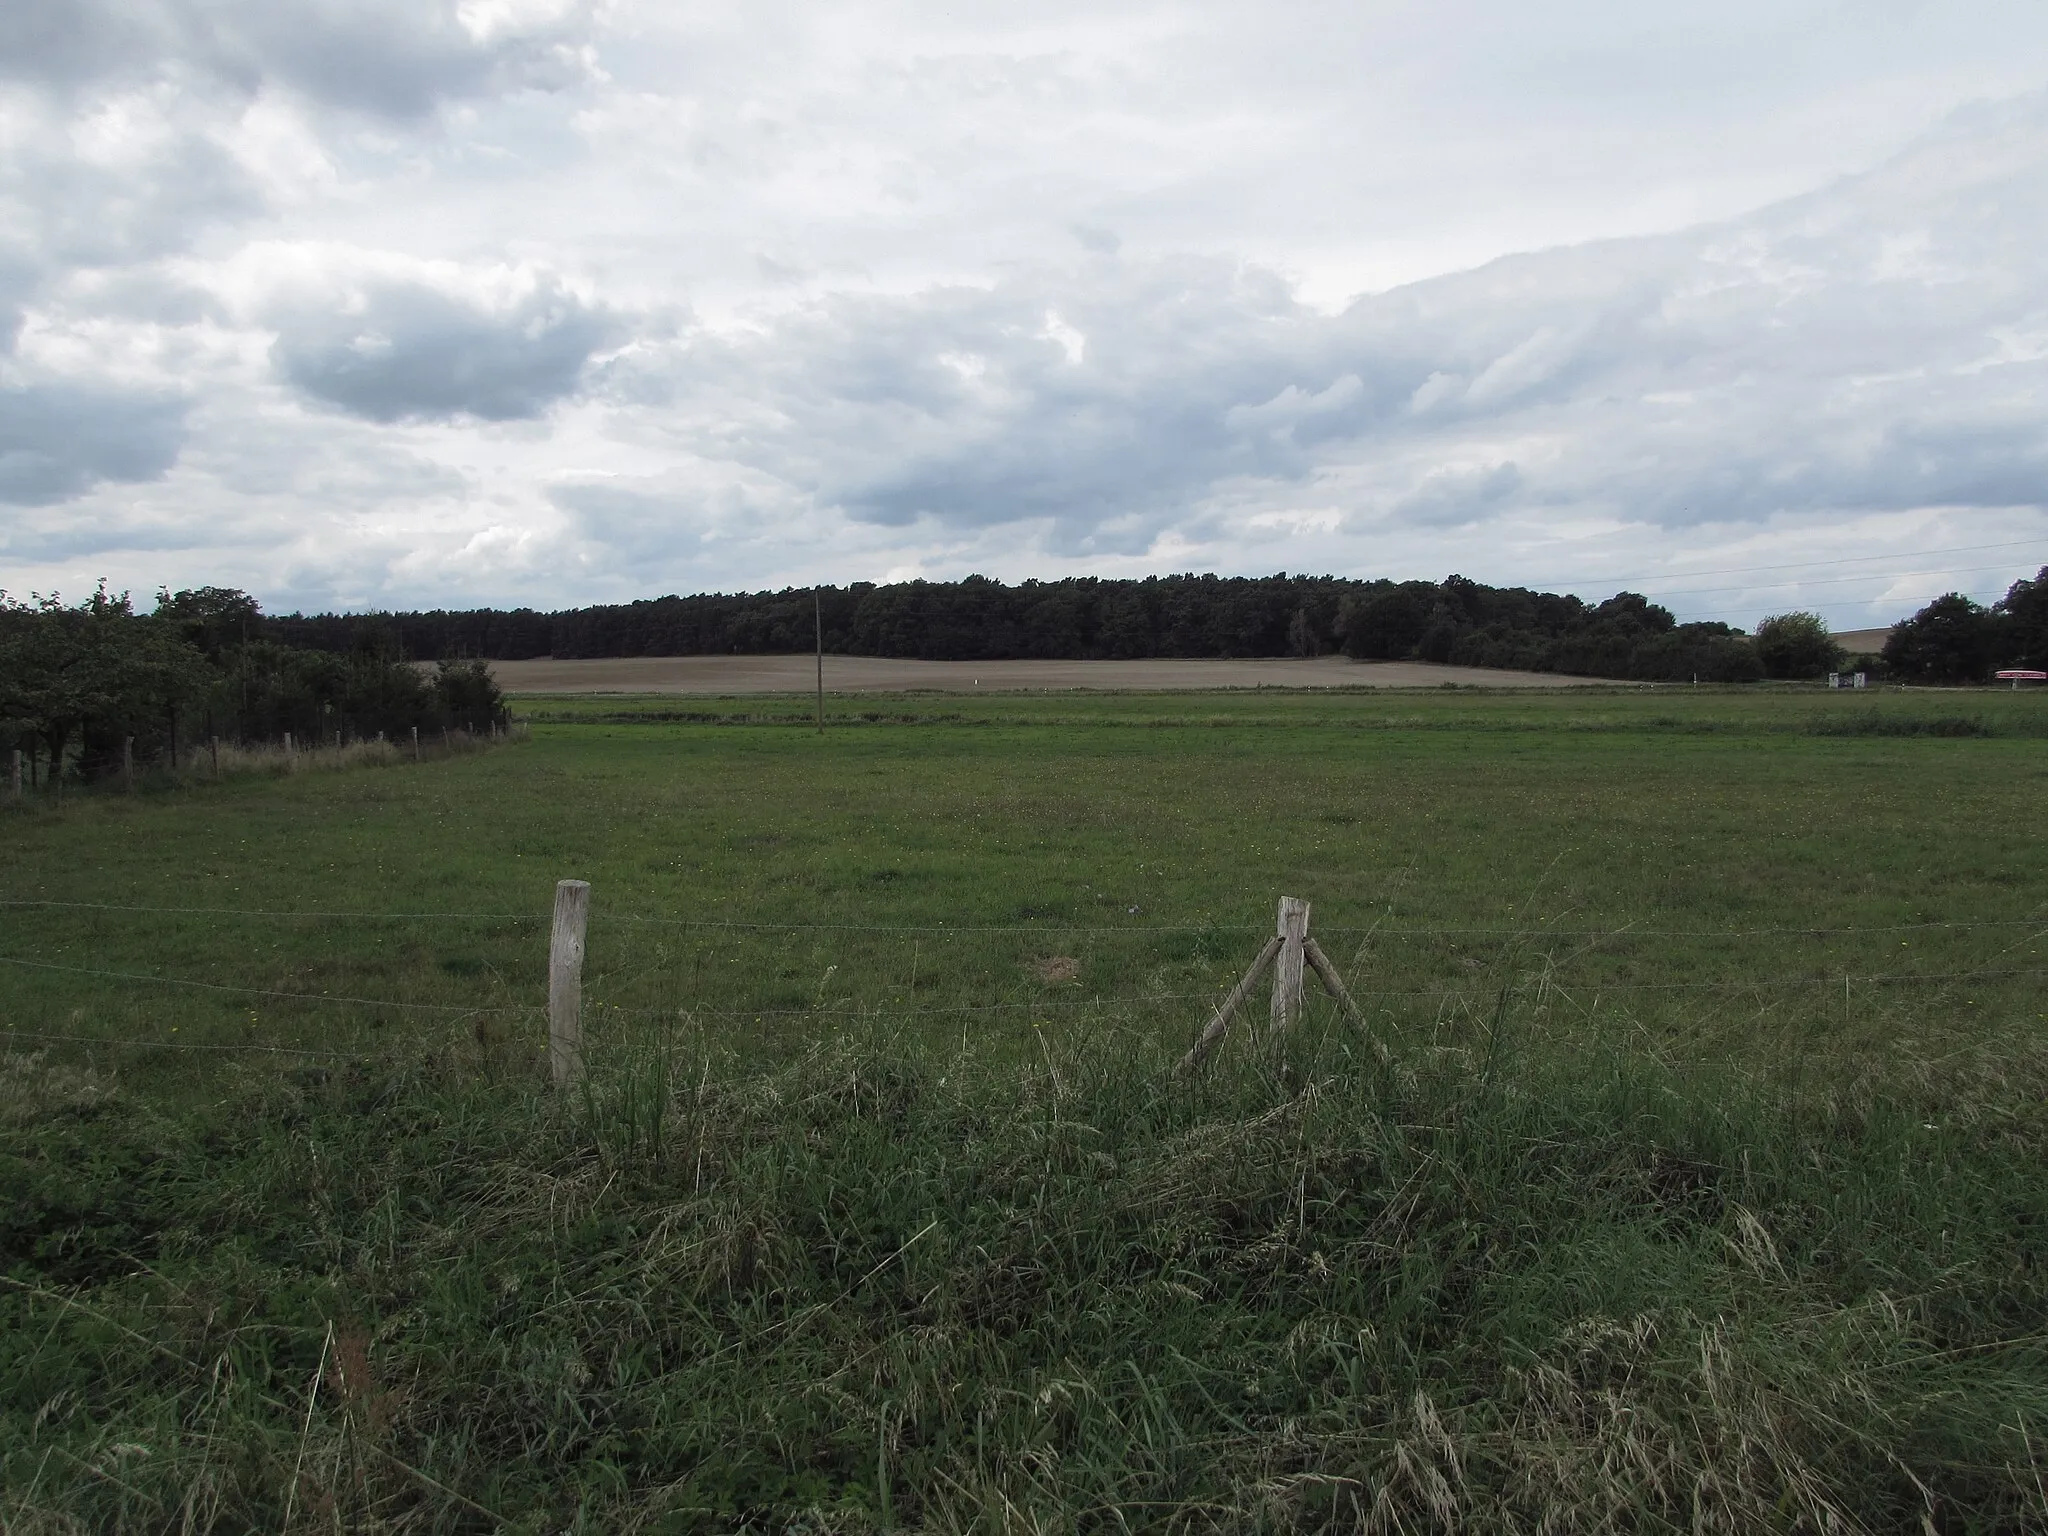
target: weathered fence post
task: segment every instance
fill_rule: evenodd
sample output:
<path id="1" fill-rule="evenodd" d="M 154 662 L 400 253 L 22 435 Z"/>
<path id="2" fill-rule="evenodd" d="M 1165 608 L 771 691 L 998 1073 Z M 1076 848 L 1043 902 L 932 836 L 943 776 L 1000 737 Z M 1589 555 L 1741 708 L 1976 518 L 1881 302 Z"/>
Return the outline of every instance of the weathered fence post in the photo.
<path id="1" fill-rule="evenodd" d="M 11 750 L 11 799 L 18 801 L 23 798 L 23 752 L 17 747 Z"/>
<path id="2" fill-rule="evenodd" d="M 212 778 L 217 782 L 220 778 L 219 751 L 219 740 L 217 736 L 211 736 L 209 740 L 209 744 Z"/>
<path id="3" fill-rule="evenodd" d="M 133 762 L 134 737 L 124 735 L 122 747 L 121 777 L 124 792 L 132 792 L 134 775 Z"/>
<path id="4" fill-rule="evenodd" d="M 582 1074 L 581 1045 L 580 986 L 585 947 L 590 885 L 584 881 L 564 878 L 557 885 L 550 950 L 549 987 L 549 1037 L 551 1074 L 556 1087 L 562 1087 Z"/>
<path id="5" fill-rule="evenodd" d="M 1300 899 L 1282 896 L 1278 902 L 1277 933 L 1282 943 L 1275 960 L 1269 1020 L 1270 1031 L 1277 1036 L 1295 1023 L 1302 1010 L 1306 937 L 1311 903 Z"/>
<path id="6" fill-rule="evenodd" d="M 1268 966 L 1274 969 L 1270 1038 L 1276 1039 L 1299 1019 L 1303 1004 L 1305 968 L 1314 970 L 1325 989 L 1356 1022 L 1363 1026 L 1364 1016 L 1346 989 L 1333 963 L 1314 938 L 1308 936 L 1310 902 L 1286 896 L 1279 900 L 1276 935 L 1267 939 L 1255 960 L 1215 1012 L 1202 1032 L 1174 1069 L 1178 1076 L 1198 1068 L 1227 1032 L 1235 1010 L 1245 1001 Z"/>
<path id="7" fill-rule="evenodd" d="M 416 763 L 421 760 L 421 753 L 418 727 L 415 725 L 411 727 L 412 751 Z"/>

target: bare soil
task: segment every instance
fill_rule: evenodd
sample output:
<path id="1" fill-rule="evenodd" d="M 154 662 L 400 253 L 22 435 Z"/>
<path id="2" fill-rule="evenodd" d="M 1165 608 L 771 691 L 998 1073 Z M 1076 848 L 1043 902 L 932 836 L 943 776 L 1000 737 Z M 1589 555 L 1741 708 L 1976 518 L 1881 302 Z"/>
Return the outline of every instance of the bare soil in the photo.
<path id="1" fill-rule="evenodd" d="M 824 664 L 824 687 L 834 693 L 935 691 L 970 692 L 1081 690 L 1169 691 L 1265 688 L 1416 688 L 1449 684 L 1516 689 L 1582 686 L 1589 680 L 1557 675 L 1405 662 L 1357 662 L 1344 659 L 1152 659 L 1125 661 L 926 661 L 827 655 Z M 506 693 L 754 694 L 806 692 L 816 685 L 815 659 L 800 654 L 493 661 L 492 672 Z"/>

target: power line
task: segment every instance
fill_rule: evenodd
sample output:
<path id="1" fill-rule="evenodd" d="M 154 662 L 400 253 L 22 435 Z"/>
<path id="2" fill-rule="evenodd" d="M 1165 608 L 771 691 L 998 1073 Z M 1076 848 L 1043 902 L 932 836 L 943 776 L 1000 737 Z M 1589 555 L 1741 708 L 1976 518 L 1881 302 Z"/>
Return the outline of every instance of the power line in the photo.
<path id="1" fill-rule="evenodd" d="M 2048 544 L 2042 535 L 2029 538 L 1984 544 L 1824 560 L 1780 562 L 1752 567 L 1673 571 L 1633 576 L 1607 576 L 1588 580 L 1546 579 L 1541 584 L 1548 587 L 1598 586 L 1615 583 L 1625 586 L 1671 579 L 1689 579 L 1705 576 L 1730 575 L 1872 563 L 1894 560 Z"/>
<path id="2" fill-rule="evenodd" d="M 1880 596 L 1864 600 L 1844 599 L 1837 602 L 1816 605 L 1818 611 L 1824 613 L 1852 606 L 1868 608 L 1881 602 L 1894 607 L 1908 604 L 1923 605 L 1956 589 L 1946 587 L 1943 591 L 1926 593 L 1910 597 Z M 1697 612 L 1673 615 L 1680 622 L 1702 619 L 1712 619 L 1718 617 L 1718 613 Z"/>
<path id="3" fill-rule="evenodd" d="M 250 1052 L 326 1058 L 356 1058 L 364 1054 L 245 1043 L 223 1044 L 55 1034 L 16 1030 L 10 1027 L 0 1031 L 0 1040 L 24 1039 L 41 1041 L 189 1051 Z"/>
<path id="4" fill-rule="evenodd" d="M 1791 587 L 1819 587 L 1890 579 L 1878 573 L 1859 573 L 1851 575 L 1813 579 L 1794 578 L 1778 582 L 1746 584 L 1700 589 L 1683 589 L 1645 592 L 1645 596 L 1656 598 L 1729 592 L 1771 591 Z M 1965 568 L 1919 569 L 1906 573 L 1915 576 L 1952 576 L 1979 575 L 1986 572 L 2010 570 L 2010 565 Z"/>
<path id="5" fill-rule="evenodd" d="M 2042 917 L 1996 920 L 1944 920 L 1878 925 L 1806 925 L 1720 929 L 1660 929 L 1625 924 L 1614 928 L 1341 925 L 1318 927 L 1324 933 L 1415 937 L 1460 936 L 1610 938 L 1645 937 L 1713 939 L 1799 935 L 1849 935 L 1949 929 L 1961 930 L 2036 926 Z M 1220 921 L 1202 924 L 951 924 L 903 925 L 772 922 L 605 913 L 604 921 L 635 925 L 769 933 L 898 933 L 920 935 L 1024 934 L 1051 935 L 1245 934 L 1264 931 L 1262 927 Z M 546 914 L 433 912 L 314 911 L 127 905 L 32 899 L 0 899 L 0 906 L 131 913 L 355 920 L 463 920 L 515 922 L 544 921 Z M 281 996 L 309 997 L 314 994 L 277 993 Z M 43 964 L 23 959 L 7 963 Z M 455 1006 L 388 1004 L 392 1006 Z"/>

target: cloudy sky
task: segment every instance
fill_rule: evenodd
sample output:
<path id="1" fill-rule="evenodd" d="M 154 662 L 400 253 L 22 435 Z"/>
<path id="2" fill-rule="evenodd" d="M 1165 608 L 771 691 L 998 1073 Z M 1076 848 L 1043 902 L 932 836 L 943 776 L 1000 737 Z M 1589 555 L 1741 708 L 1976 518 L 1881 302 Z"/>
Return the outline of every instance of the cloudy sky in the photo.
<path id="1" fill-rule="evenodd" d="M 1653 591 L 1686 618 L 1820 608 L 1839 629 L 1887 621 L 1952 587 L 1989 597 L 2048 560 L 2048 7 L 2035 0 L 1389 0 L 977 5 L 593 0 L 70 0 L 0 7 L 0 588 L 244 586 L 274 609 L 582 602 L 829 581 L 1286 570 Z"/>

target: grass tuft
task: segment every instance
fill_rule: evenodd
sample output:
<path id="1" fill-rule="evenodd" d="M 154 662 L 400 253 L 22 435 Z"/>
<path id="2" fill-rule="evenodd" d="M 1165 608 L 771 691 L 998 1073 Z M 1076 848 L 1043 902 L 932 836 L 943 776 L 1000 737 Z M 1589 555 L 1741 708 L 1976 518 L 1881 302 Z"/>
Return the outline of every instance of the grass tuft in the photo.
<path id="1" fill-rule="evenodd" d="M 4 1143 L 11 1202 L 0 1303 L 0 1509 L 9 1529 L 334 1529 L 1073 1529 L 1114 1515 L 1132 1529 L 1858 1530 L 2015 1528 L 2045 1518 L 2033 1427 L 2048 1422 L 2047 1286 L 2033 1246 L 2048 1223 L 2038 1074 L 2008 1083 L 1997 1115 L 1954 1127 L 1873 1086 L 1830 1096 L 1588 1051 L 1385 1050 L 1331 1023 L 1272 1061 L 1245 1047 L 1189 1085 L 1171 1082 L 1166 1052 L 1135 1032 L 1045 1048 L 1036 1064 L 975 1050 L 913 1060 L 879 1027 L 764 1063 L 672 1039 L 612 1053 L 563 1101 L 524 1064 L 443 1051 L 301 1079 L 178 1121 L 14 1058 Z"/>

